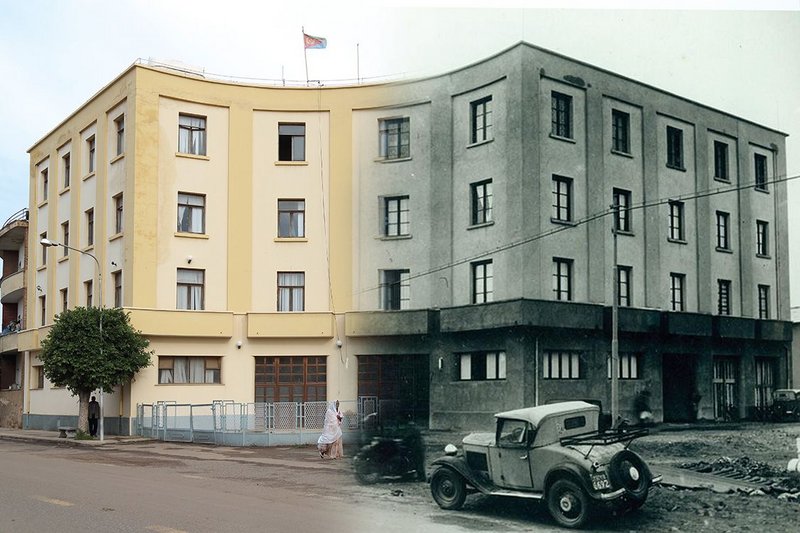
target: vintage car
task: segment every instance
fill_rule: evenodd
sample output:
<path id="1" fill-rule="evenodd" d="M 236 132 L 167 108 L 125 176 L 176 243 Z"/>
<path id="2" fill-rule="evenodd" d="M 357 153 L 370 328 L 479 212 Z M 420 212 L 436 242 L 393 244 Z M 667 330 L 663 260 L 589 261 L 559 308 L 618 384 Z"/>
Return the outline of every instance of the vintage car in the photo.
<path id="1" fill-rule="evenodd" d="M 773 392 L 773 418 L 779 421 L 790 420 L 795 421 L 800 420 L 800 389 L 778 389 Z"/>
<path id="2" fill-rule="evenodd" d="M 550 513 L 558 524 L 565 527 L 579 528 L 585 525 L 594 513 L 603 509 L 619 511 L 636 509 L 643 505 L 653 484 L 661 481 L 660 476 L 654 477 L 641 457 L 627 448 L 631 441 L 648 433 L 643 428 L 600 431 L 598 427 L 600 410 L 598 406 L 580 401 L 568 401 L 496 414 L 496 433 L 473 433 L 464 438 L 462 455 L 452 443 L 445 448 L 446 455 L 434 461 L 434 468 L 430 480 L 432 496 L 442 509 L 460 509 L 468 492 L 480 492 L 487 495 L 517 497 L 545 501 Z"/>

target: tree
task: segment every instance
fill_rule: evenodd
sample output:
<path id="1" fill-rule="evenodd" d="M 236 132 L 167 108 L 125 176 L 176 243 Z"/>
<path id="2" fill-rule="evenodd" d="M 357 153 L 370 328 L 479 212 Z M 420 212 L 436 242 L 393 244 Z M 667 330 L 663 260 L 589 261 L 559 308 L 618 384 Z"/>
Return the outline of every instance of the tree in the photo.
<path id="1" fill-rule="evenodd" d="M 43 364 L 43 371 L 48 380 L 57 386 L 63 386 L 79 398 L 79 415 L 78 428 L 88 432 L 88 404 L 91 392 L 99 388 L 108 391 L 128 381 L 141 369 L 151 365 L 150 357 L 153 351 L 148 351 L 149 341 L 130 324 L 129 315 L 121 308 L 106 309 L 78 307 L 58 314 L 49 333 L 42 343 L 42 349 L 39 357 Z M 101 312 L 102 316 L 102 337 L 100 329 Z"/>

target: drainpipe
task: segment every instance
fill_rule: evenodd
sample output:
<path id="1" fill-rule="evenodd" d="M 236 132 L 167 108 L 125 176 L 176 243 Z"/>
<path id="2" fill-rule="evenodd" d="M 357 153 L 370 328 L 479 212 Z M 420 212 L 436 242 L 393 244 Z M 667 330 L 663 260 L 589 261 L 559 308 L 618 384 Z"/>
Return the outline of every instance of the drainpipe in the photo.
<path id="1" fill-rule="evenodd" d="M 535 376 L 534 380 L 535 392 L 534 405 L 537 406 L 539 405 L 539 368 L 539 341 L 538 336 L 535 339 Z"/>

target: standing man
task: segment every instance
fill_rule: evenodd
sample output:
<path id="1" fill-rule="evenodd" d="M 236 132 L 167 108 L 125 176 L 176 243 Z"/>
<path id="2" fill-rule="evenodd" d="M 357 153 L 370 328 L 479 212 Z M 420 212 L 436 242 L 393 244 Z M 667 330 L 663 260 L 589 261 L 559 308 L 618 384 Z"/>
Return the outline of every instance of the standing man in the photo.
<path id="1" fill-rule="evenodd" d="M 96 401 L 96 397 L 92 396 L 88 406 L 88 411 L 89 431 L 91 436 L 94 437 L 96 436 L 98 425 L 98 421 L 100 414 L 100 404 Z"/>

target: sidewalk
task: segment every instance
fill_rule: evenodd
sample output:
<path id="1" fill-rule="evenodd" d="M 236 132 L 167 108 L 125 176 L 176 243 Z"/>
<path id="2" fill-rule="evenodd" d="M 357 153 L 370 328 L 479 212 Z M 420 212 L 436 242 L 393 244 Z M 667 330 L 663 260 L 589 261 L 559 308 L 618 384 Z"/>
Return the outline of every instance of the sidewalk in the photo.
<path id="1" fill-rule="evenodd" d="M 54 444 L 70 446 L 102 446 L 108 444 L 121 444 L 141 442 L 150 442 L 152 439 L 136 436 L 128 436 L 106 435 L 103 441 L 98 439 L 84 440 L 80 440 L 73 438 L 60 438 L 57 430 L 50 431 L 44 430 L 29 430 L 10 428 L 0 428 L 0 440 L 13 440 L 25 442 L 49 442 Z"/>

